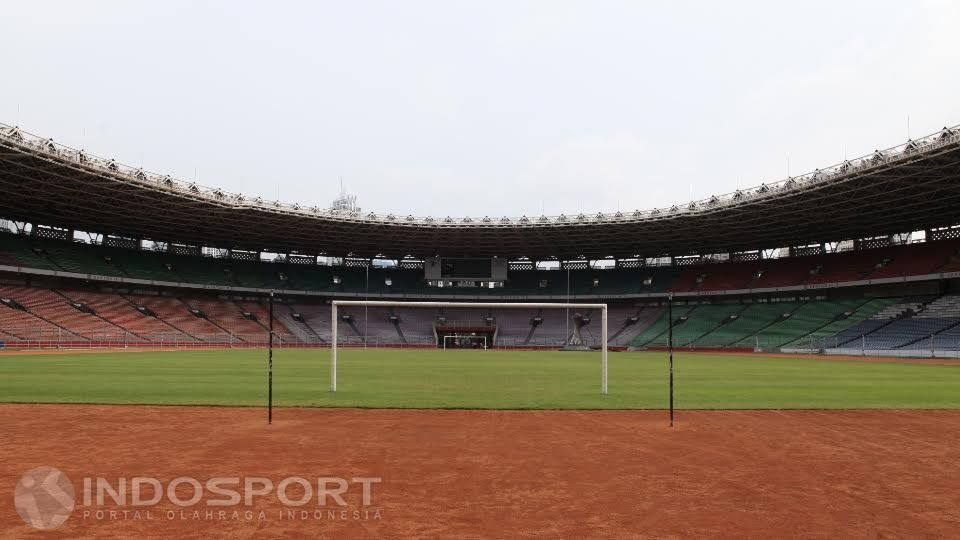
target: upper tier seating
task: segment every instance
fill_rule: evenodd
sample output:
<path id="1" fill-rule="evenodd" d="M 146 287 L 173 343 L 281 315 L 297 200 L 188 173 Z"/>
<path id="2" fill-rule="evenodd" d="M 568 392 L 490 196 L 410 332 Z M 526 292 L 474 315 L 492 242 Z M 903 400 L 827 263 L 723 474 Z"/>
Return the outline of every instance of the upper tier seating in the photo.
<path id="1" fill-rule="evenodd" d="M 740 262 L 717 263 L 686 267 L 677 277 L 669 290 L 677 292 L 768 288 L 803 284 L 836 283 L 859 280 L 909 276 L 960 270 L 960 240 L 947 240 L 938 242 L 879 248 L 853 252 Z"/>
<path id="2" fill-rule="evenodd" d="M 715 263 L 681 267 L 651 267 L 560 271 L 554 270 L 510 271 L 504 287 L 493 289 L 478 287 L 433 288 L 425 283 L 422 270 L 390 268 L 335 267 L 277 262 L 254 262 L 95 246 L 0 233 L 0 265 L 178 283 L 193 283 L 216 286 L 306 290 L 322 292 L 363 292 L 375 296 L 386 294 L 428 295 L 435 294 L 553 296 L 566 296 L 568 288 L 571 295 L 635 295 L 647 293 L 713 291 L 767 288 L 908 276 L 960 270 L 960 239 L 842 253 L 740 262 Z"/>

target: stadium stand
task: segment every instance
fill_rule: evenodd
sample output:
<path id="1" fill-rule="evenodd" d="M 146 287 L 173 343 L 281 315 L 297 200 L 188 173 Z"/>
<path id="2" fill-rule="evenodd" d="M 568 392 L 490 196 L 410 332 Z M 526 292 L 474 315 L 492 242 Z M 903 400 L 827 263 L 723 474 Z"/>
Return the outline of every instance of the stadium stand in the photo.
<path id="1" fill-rule="evenodd" d="M 874 334 L 900 320 L 909 318 L 921 310 L 926 302 L 931 302 L 932 298 L 908 298 L 887 305 L 869 318 L 838 332 L 833 336 L 825 338 L 821 344 L 820 348 L 833 348 L 847 346 L 856 341 L 854 345 L 858 348 L 868 348 L 868 335 L 870 344 L 886 344 L 891 342 L 899 343 L 899 337 L 895 337 L 889 332 L 882 334 Z M 903 327 L 897 325 L 892 330 L 896 333 L 911 329 L 910 325 Z"/>
<path id="2" fill-rule="evenodd" d="M 626 346 L 648 327 L 663 315 L 664 309 L 655 305 L 636 307 L 612 306 L 609 313 L 610 339 L 610 344 L 614 346 Z"/>
<path id="3" fill-rule="evenodd" d="M 183 303 L 192 314 L 199 314 L 201 319 L 205 319 L 211 324 L 225 333 L 240 341 L 255 340 L 262 340 L 267 330 L 262 324 L 255 320 L 249 319 L 243 316 L 243 310 L 231 301 L 204 299 L 182 299 Z"/>
<path id="4" fill-rule="evenodd" d="M 413 345 L 435 344 L 436 340 L 434 329 L 438 317 L 442 316 L 443 310 L 407 309 L 393 308 L 391 312 L 399 318 L 398 330 L 404 337 L 405 343 Z M 473 313 L 476 317 L 477 312 L 473 309 Z M 482 322 L 476 323 L 473 324 L 483 324 Z"/>
<path id="5" fill-rule="evenodd" d="M 886 350 L 895 349 L 932 335 L 945 329 L 952 324 L 953 320 L 908 318 L 894 320 L 863 336 L 863 347 L 867 349 Z"/>
<path id="6" fill-rule="evenodd" d="M 707 264 L 687 267 L 677 277 L 669 290 L 676 292 L 734 290 L 779 287 L 803 284 L 838 283 L 869 279 L 877 279 L 956 271 L 960 268 L 960 256 L 956 253 L 960 245 L 956 239 L 938 242 L 924 243 L 851 252 L 761 260 L 749 262 L 732 262 Z"/>
<path id="7" fill-rule="evenodd" d="M 496 313 L 495 317 L 497 325 L 497 330 L 496 339 L 498 344 L 519 346 L 525 344 L 532 336 L 535 331 L 530 321 L 537 313 L 525 310 L 503 310 Z"/>
<path id="8" fill-rule="evenodd" d="M 284 313 L 282 309 L 276 309 L 276 313 L 280 313 L 284 324 L 297 335 L 305 335 L 312 343 L 314 336 L 322 343 L 328 343 L 330 339 L 331 320 L 330 322 L 331 312 L 329 306 L 316 305 L 312 304 L 293 303 L 287 305 L 289 314 Z M 298 321 L 294 316 L 300 317 Z"/>
<path id="9" fill-rule="evenodd" d="M 303 315 L 298 312 L 292 305 L 279 303 L 275 307 L 275 315 L 276 321 L 284 326 L 288 331 L 295 341 L 303 343 L 314 343 L 318 344 L 327 342 L 303 319 Z"/>
<path id="10" fill-rule="evenodd" d="M 890 348 L 929 349 L 937 348 L 938 340 L 940 348 L 949 348 L 952 343 L 951 331 L 960 323 L 960 296 L 943 296 L 925 305 L 911 318 L 898 320 L 867 337 L 864 346 L 869 348 L 884 349 Z"/>
<path id="11" fill-rule="evenodd" d="M 2 304 L 0 308 L 0 329 L 7 337 L 8 341 L 18 340 L 33 341 L 56 339 L 61 335 L 62 329 L 54 324 L 35 315 L 24 309 L 16 308 L 6 305 L 9 300 L 17 301 L 13 297 L 16 291 L 5 291 L 0 293 L 0 300 Z"/>
<path id="12" fill-rule="evenodd" d="M 718 305 L 702 305 L 696 306 L 679 317 L 675 317 L 675 324 L 673 336 L 675 346 L 692 346 L 704 336 L 712 332 L 732 319 L 729 318 L 742 312 L 745 306 L 737 304 L 720 304 Z M 650 346 L 664 346 L 668 344 L 668 334 L 663 332 L 645 345 Z"/>
<path id="13" fill-rule="evenodd" d="M 760 262 L 750 263 L 718 263 L 689 267 L 683 270 L 672 283 L 670 290 L 674 292 L 686 292 L 702 290 L 725 290 L 750 288 L 755 286 L 760 266 Z"/>
<path id="14" fill-rule="evenodd" d="M 951 256 L 957 249 L 957 244 L 953 242 L 938 242 L 934 243 L 911 246 L 910 250 L 901 250 L 897 248 L 886 248 L 880 253 L 883 257 L 880 262 L 876 263 L 875 268 L 869 277 L 873 279 L 919 275 L 942 270 L 950 262 Z"/>
<path id="15" fill-rule="evenodd" d="M 61 293 L 71 301 L 85 304 L 92 308 L 99 316 L 109 321 L 120 330 L 126 333 L 121 339 L 129 341 L 152 341 L 162 336 L 168 336 L 173 339 L 183 341 L 186 337 L 159 319 L 141 312 L 127 299 L 120 295 L 83 291 L 64 291 Z"/>
<path id="16" fill-rule="evenodd" d="M 875 265 L 879 263 L 878 258 L 883 256 L 876 251 L 859 251 L 821 256 L 815 258 L 816 265 L 811 267 L 811 274 L 808 283 L 834 283 L 867 279 L 868 275 L 875 270 Z"/>
<path id="17" fill-rule="evenodd" d="M 52 288 L 9 285 L 0 289 L 0 298 L 9 297 L 24 308 L 0 307 L 0 338 L 6 341 L 56 336 L 81 341 L 101 340 L 110 335 L 129 343 L 188 342 L 239 343 L 265 338 L 267 313 L 262 295 L 234 301 L 218 291 L 247 287 L 332 293 L 397 294 L 416 296 L 467 294 L 480 297 L 503 294 L 531 297 L 579 295 L 594 297 L 675 293 L 707 294 L 713 291 L 768 290 L 805 284 L 817 286 L 846 281 L 894 279 L 960 270 L 960 240 L 881 247 L 852 252 L 683 266 L 654 266 L 637 268 L 511 271 L 503 287 L 433 288 L 425 283 L 422 270 L 248 261 L 106 247 L 14 234 L 0 234 L 0 265 L 95 276 L 106 285 L 123 278 L 136 278 L 161 288 L 186 284 L 213 288 L 210 294 L 180 290 L 113 293 L 97 289 L 95 280 L 85 280 L 83 288 Z M 841 347 L 923 349 L 939 340 L 946 346 L 956 343 L 955 323 L 960 313 L 955 297 L 866 298 L 856 290 L 845 299 L 767 302 L 765 298 L 738 298 L 675 302 L 675 346 L 811 350 Z M 439 317 L 472 325 L 483 325 L 485 316 L 495 318 L 497 345 L 523 346 L 563 344 L 572 330 L 560 312 L 369 309 L 365 329 L 361 311 L 344 312 L 350 319 L 339 321 L 341 340 L 405 345 L 435 343 L 434 325 Z M 661 347 L 667 344 L 665 307 L 650 303 L 611 302 L 609 338 L 613 346 Z M 293 343 L 324 343 L 330 340 L 329 306 L 320 299 L 279 302 L 275 323 L 278 338 Z M 596 323 L 583 328 L 586 343 L 596 345 L 599 339 Z"/>
<path id="18" fill-rule="evenodd" d="M 680 347 L 801 350 L 840 348 L 924 350 L 939 347 L 956 347 L 960 336 L 960 296 L 948 295 L 939 297 L 883 298 L 848 298 L 794 302 L 731 303 L 675 305 L 674 345 Z M 84 290 L 61 290 L 16 286 L 0 286 L 0 336 L 6 341 L 70 340 L 75 342 L 108 340 L 130 344 L 185 344 L 201 342 L 239 345 L 265 339 L 268 314 L 264 303 L 254 300 L 235 301 L 227 298 L 108 293 Z M 435 325 L 476 327 L 493 325 L 496 329 L 494 346 L 558 346 L 564 344 L 573 327 L 562 311 L 449 309 L 378 308 L 341 310 L 340 331 L 342 343 L 362 343 L 365 337 L 369 345 L 419 345 L 436 343 Z M 609 343 L 615 346 L 662 347 L 667 344 L 666 308 L 661 305 L 615 305 L 611 305 Z M 274 325 L 277 339 L 285 343 L 326 343 L 330 340 L 329 305 L 324 303 L 277 303 Z M 584 342 L 595 347 L 600 339 L 595 321 L 583 328 Z M 589 311 L 577 312 L 590 320 L 598 315 Z"/>
<path id="19" fill-rule="evenodd" d="M 928 324 L 914 328 L 914 333 L 911 340 L 900 346 L 901 348 L 915 350 L 960 350 L 960 295 L 943 296 L 927 305 L 925 309 L 917 315 L 917 319 Z"/>
<path id="20" fill-rule="evenodd" d="M 366 336 L 367 342 L 376 345 L 381 343 L 396 344 L 404 344 L 404 339 L 402 334 L 397 330 L 397 326 L 393 324 L 390 320 L 393 310 L 389 308 L 382 308 L 370 307 L 365 313 L 362 307 L 355 311 L 357 326 L 363 336 Z"/>
<path id="21" fill-rule="evenodd" d="M 805 345 L 807 349 L 824 348 L 824 342 L 827 338 L 831 338 L 840 332 L 857 324 L 875 315 L 897 301 L 893 298 L 886 298 L 882 299 L 871 299 L 861 303 L 858 307 L 837 313 L 832 319 L 821 327 L 812 331 L 805 335 L 799 335 L 793 339 L 784 343 L 782 347 L 791 347 L 802 351 Z M 850 303 L 856 303 L 861 301 L 857 300 Z M 835 308 L 830 312 L 836 312 Z"/>
<path id="22" fill-rule="evenodd" d="M 645 347 L 656 339 L 666 335 L 668 328 L 669 319 L 667 310 L 663 310 L 659 317 L 653 323 L 649 325 L 640 332 L 630 341 L 630 345 L 636 347 Z M 697 306 L 684 306 L 674 306 L 673 313 L 673 318 L 675 322 L 681 320 Z"/>
<path id="23" fill-rule="evenodd" d="M 275 262 L 254 262 L 105 247 L 12 234 L 0 234 L 0 260 L 11 266 L 175 283 L 191 283 L 220 287 L 242 287 L 301 290 L 333 293 L 355 291 L 374 295 L 391 294 L 464 294 L 487 296 L 507 293 L 529 295 L 566 296 L 568 276 L 570 295 L 627 295 L 757 289 L 898 277 L 953 271 L 960 266 L 960 239 L 842 253 L 740 262 L 710 263 L 679 268 L 668 266 L 625 269 L 563 271 L 549 270 L 512 271 L 504 288 L 436 289 L 425 284 L 421 270 L 371 267 L 368 282 L 365 268 L 336 267 Z"/>
<path id="24" fill-rule="evenodd" d="M 231 335 L 205 318 L 199 317 L 190 311 L 190 307 L 178 298 L 162 296 L 126 295 L 130 301 L 151 311 L 177 331 L 177 335 L 172 337 L 177 338 L 182 334 L 193 341 L 232 342 Z"/>
<path id="25" fill-rule="evenodd" d="M 960 318 L 952 317 L 953 324 L 946 327 L 930 337 L 929 342 L 926 338 L 921 337 L 907 346 L 907 348 L 915 350 L 942 350 L 953 351 L 960 350 Z"/>
<path id="26" fill-rule="evenodd" d="M 542 323 L 533 327 L 534 331 L 524 344 L 528 345 L 561 346 L 566 342 L 574 326 L 573 322 L 566 319 L 565 312 L 560 310 L 539 310 L 535 316 L 542 318 Z M 591 330 L 592 320 L 590 325 L 584 326 L 582 330 L 582 337 L 587 344 L 592 344 L 596 342 Z M 570 311 L 571 319 L 575 313 L 591 319 L 592 312 L 588 310 L 583 311 L 575 309 Z"/>
<path id="27" fill-rule="evenodd" d="M 849 313 L 866 303 L 861 299 L 847 299 L 832 301 L 811 301 L 803 304 L 787 316 L 781 316 L 777 321 L 753 335 L 740 340 L 736 345 L 743 347 L 754 347 L 766 349 L 776 349 L 790 342 L 805 339 L 818 330 L 830 323 L 835 322 L 846 313 Z"/>
<path id="28" fill-rule="evenodd" d="M 918 313 L 917 317 L 922 318 L 945 318 L 960 316 L 960 296 L 956 295 L 945 295 L 929 303 Z"/>
<path id="29" fill-rule="evenodd" d="M 272 202 L 185 183 L 81 152 L 11 126 L 0 129 L 4 182 L 0 182 L 0 342 L 65 340 L 76 347 L 107 341 L 138 344 L 237 345 L 260 342 L 266 337 L 266 294 L 276 295 L 275 336 L 285 343 L 329 344 L 334 323 L 344 343 L 411 345 L 436 343 L 440 322 L 494 334 L 497 346 L 558 346 L 572 334 L 569 314 L 556 311 L 380 308 L 342 310 L 340 320 L 330 321 L 331 298 L 598 301 L 609 304 L 609 343 L 616 346 L 661 347 L 667 344 L 667 324 L 674 323 L 674 343 L 681 347 L 814 351 L 865 350 L 935 352 L 938 343 L 959 353 L 960 229 L 956 214 L 960 193 L 952 166 L 960 152 L 960 131 L 952 128 L 805 175 L 663 209 L 590 215 L 479 219 L 381 215 Z M 508 269 L 495 283 L 425 275 L 433 256 L 495 259 Z M 586 343 L 597 345 L 597 313 L 579 313 L 593 322 L 581 330 Z M 894 204 L 876 194 L 901 193 L 911 204 Z M 673 297 L 673 321 L 667 321 L 667 294 Z M 928 182 L 916 183 L 917 171 L 926 167 Z"/>
<path id="30" fill-rule="evenodd" d="M 68 298 L 52 290 L 36 288 L 12 287 L 0 287 L 0 297 L 9 297 L 15 300 L 38 319 L 51 324 L 59 328 L 58 335 L 67 334 L 68 338 L 83 340 L 94 339 L 108 335 L 112 336 L 117 334 L 117 328 L 91 311 L 83 311 L 70 303 Z M 22 328 L 21 332 L 30 333 L 29 328 Z"/>
<path id="31" fill-rule="evenodd" d="M 798 257 L 792 260 L 767 260 L 763 265 L 756 267 L 756 279 L 754 283 L 754 288 L 770 288 L 791 286 L 808 283 L 812 272 L 817 267 L 817 257 Z"/>
<path id="32" fill-rule="evenodd" d="M 47 257 L 51 260 L 60 268 L 68 272 L 84 273 L 120 277 L 127 275 L 110 262 L 109 256 L 96 247 L 80 244 L 71 245 L 67 243 L 49 242 L 44 248 Z"/>
<path id="33" fill-rule="evenodd" d="M 941 272 L 955 272 L 960 271 L 960 249 L 951 251 L 944 265 L 937 268 L 936 271 Z"/>
<path id="34" fill-rule="evenodd" d="M 798 308 L 800 304 L 793 302 L 778 302 L 776 303 L 768 303 L 750 304 L 727 323 L 720 326 L 715 330 L 702 337 L 697 341 L 696 345 L 710 347 L 732 347 L 745 340 L 753 340 L 755 335 L 769 326 L 774 324 Z"/>

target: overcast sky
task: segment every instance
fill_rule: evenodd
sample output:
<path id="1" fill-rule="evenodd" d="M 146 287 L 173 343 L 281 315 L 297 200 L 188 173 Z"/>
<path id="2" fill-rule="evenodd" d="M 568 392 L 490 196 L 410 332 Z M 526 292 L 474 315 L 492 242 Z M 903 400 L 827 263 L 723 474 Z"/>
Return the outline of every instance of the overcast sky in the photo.
<path id="1" fill-rule="evenodd" d="M 960 122 L 960 1 L 626 2 L 308 2 L 30 2 L 3 0 L 0 28 L 0 121 L 127 164 L 253 196 L 326 206 L 338 194 L 340 176 L 365 210 L 436 216 L 531 215 L 655 208 L 781 179 L 796 174 L 904 142 L 909 134 L 920 136 Z"/>

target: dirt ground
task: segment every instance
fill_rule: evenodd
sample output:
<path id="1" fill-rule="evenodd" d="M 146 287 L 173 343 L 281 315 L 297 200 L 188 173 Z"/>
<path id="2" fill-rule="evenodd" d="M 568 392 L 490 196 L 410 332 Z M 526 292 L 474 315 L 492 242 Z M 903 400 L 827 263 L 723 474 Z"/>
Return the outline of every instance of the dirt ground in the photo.
<path id="1" fill-rule="evenodd" d="M 955 536 L 960 528 L 960 411 L 679 411 L 677 428 L 667 428 L 665 412 L 644 411 L 494 411 L 275 409 L 274 425 L 266 425 L 265 410 L 246 408 L 29 405 L 0 405 L 0 538 L 97 537 L 419 537 L 442 538 L 523 537 L 880 537 Z M 154 478 L 168 488 L 176 477 L 190 476 L 204 485 L 211 477 L 268 478 L 277 486 L 286 477 L 299 476 L 313 483 L 321 477 L 342 477 L 350 484 L 341 508 L 332 497 L 322 508 L 316 495 L 300 508 L 281 504 L 277 491 L 252 499 L 252 506 L 209 507 L 210 490 L 196 506 L 177 507 L 166 497 L 154 507 L 119 506 L 108 498 L 103 506 L 83 502 L 84 478 L 104 477 L 114 487 L 137 476 Z M 62 469 L 76 490 L 76 505 L 66 522 L 51 531 L 32 530 L 18 515 L 13 495 L 21 474 L 41 465 Z M 383 479 L 371 485 L 369 505 L 363 506 L 361 485 L 353 477 Z M 174 494 L 188 500 L 195 490 L 182 483 Z M 291 488 L 286 496 L 298 502 L 306 492 Z"/>

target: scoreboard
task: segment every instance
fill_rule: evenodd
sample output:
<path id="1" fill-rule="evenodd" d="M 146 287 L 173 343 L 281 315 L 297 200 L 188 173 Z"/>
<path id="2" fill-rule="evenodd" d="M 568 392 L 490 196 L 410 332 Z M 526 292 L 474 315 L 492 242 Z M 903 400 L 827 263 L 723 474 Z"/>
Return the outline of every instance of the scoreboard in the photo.
<path id="1" fill-rule="evenodd" d="M 426 259 L 424 266 L 426 280 L 448 280 L 455 281 L 459 280 L 472 281 L 505 281 L 507 277 L 507 260 L 499 258 L 460 258 L 434 257 Z"/>

